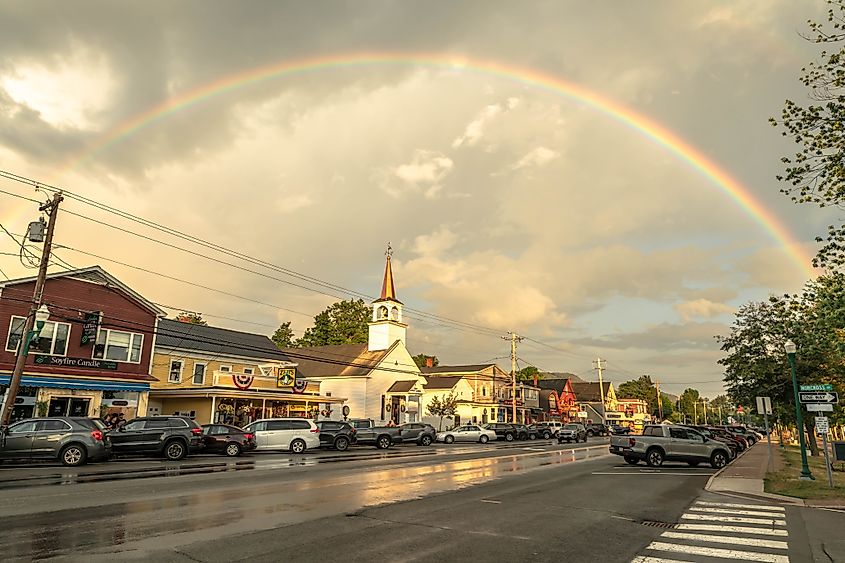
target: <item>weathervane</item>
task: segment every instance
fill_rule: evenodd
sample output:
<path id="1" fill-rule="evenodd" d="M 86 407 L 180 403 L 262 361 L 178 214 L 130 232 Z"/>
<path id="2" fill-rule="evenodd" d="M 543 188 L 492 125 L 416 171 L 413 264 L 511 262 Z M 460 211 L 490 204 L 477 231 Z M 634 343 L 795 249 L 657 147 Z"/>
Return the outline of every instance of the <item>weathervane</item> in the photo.
<path id="1" fill-rule="evenodd" d="M 393 252 L 392 246 L 391 246 L 390 242 L 388 242 L 386 252 L 385 250 L 385 255 L 389 258 L 392 256 Z"/>

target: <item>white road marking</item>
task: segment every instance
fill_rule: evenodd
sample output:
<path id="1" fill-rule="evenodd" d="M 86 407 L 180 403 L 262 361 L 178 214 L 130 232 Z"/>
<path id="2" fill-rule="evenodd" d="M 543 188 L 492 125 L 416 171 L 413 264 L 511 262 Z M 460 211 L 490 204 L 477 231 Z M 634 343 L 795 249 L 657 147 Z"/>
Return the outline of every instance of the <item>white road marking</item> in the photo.
<path id="1" fill-rule="evenodd" d="M 496 500 L 482 499 L 481 498 L 481 502 L 489 503 L 494 504 L 501 504 L 501 501 Z"/>
<path id="2" fill-rule="evenodd" d="M 544 452 L 547 451 L 545 448 L 539 448 L 523 447 L 522 449 L 526 451 Z"/>
<path id="3" fill-rule="evenodd" d="M 667 531 L 660 535 L 663 537 L 677 539 L 683 539 L 702 542 L 730 544 L 786 550 L 788 549 L 788 543 L 784 541 L 768 540 L 744 537 L 724 536 L 678 532 L 674 531 Z"/>
<path id="4" fill-rule="evenodd" d="M 784 507 L 769 505 L 760 505 L 744 504 L 726 503 L 702 501 L 698 501 L 694 506 L 706 506 L 721 507 L 760 510 L 783 512 L 786 511 Z"/>
<path id="5" fill-rule="evenodd" d="M 736 517 L 699 514 L 685 514 L 681 516 L 682 519 L 708 521 L 728 522 L 737 523 L 785 526 L 786 524 L 784 520 L 738 517 Z"/>
<path id="6" fill-rule="evenodd" d="M 789 558 L 785 555 L 717 548 L 703 547 L 679 544 L 673 544 L 656 541 L 650 544 L 646 549 L 650 550 L 674 553 L 682 553 L 688 555 L 698 555 L 710 557 L 717 557 L 736 560 L 738 559 L 750 561 L 756 561 L 768 563 L 789 563 Z"/>
<path id="7" fill-rule="evenodd" d="M 680 561 L 678 560 L 661 558 L 657 557 L 645 556 L 638 556 L 630 562 L 633 563 L 689 563 L 687 562 Z"/>
<path id="8" fill-rule="evenodd" d="M 776 518 L 783 518 L 784 514 L 764 511 L 757 511 L 737 509 L 716 508 L 692 506 L 688 509 L 694 512 L 698 512 L 714 514 L 722 514 L 748 516 L 758 516 Z"/>
<path id="9" fill-rule="evenodd" d="M 784 529 L 762 528 L 743 526 L 718 525 L 712 524 L 682 523 L 677 525 L 676 529 L 683 530 L 692 530 L 716 532 L 738 533 L 762 535 L 775 536 L 788 536 L 788 532 Z"/>

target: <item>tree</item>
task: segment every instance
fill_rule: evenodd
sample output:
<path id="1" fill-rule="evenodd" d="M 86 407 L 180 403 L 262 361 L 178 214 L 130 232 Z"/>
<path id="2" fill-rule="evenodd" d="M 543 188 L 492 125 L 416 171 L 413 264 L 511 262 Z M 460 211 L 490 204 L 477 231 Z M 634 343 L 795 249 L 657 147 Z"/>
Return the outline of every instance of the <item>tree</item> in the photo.
<path id="1" fill-rule="evenodd" d="M 294 332 L 290 327 L 291 321 L 286 321 L 279 326 L 274 333 L 271 338 L 275 345 L 280 348 L 289 348 L 295 346 L 294 339 Z"/>
<path id="2" fill-rule="evenodd" d="M 372 308 L 361 299 L 357 300 L 345 300 L 334 303 L 314 317 L 314 326 L 307 329 L 301 338 L 296 341 L 295 346 L 304 347 L 346 344 L 359 344 L 368 342 L 368 324 L 372 317 Z"/>
<path id="3" fill-rule="evenodd" d="M 700 398 L 700 394 L 698 390 L 691 388 L 686 388 L 679 398 L 678 405 L 679 405 L 678 409 L 684 418 L 696 423 L 696 414 L 700 414 L 701 410 L 699 406 Z"/>
<path id="4" fill-rule="evenodd" d="M 842 123 L 845 118 L 845 46 L 840 46 L 845 40 L 845 0 L 829 0 L 828 31 L 823 23 L 809 21 L 810 31 L 807 40 L 832 49 L 831 53 L 823 49 L 818 62 L 812 62 L 803 69 L 800 80 L 809 90 L 810 103 L 805 106 L 787 99 L 779 120 L 770 118 L 772 124 L 783 128 L 783 136 L 792 138 L 799 148 L 795 155 L 781 158 L 786 171 L 776 178 L 786 186 L 780 190 L 798 204 L 811 203 L 820 207 L 841 206 L 845 201 L 845 130 Z M 845 227 L 841 224 L 829 226 L 826 237 L 817 237 L 817 242 L 825 242 L 812 262 L 818 266 L 838 266 L 845 263 Z"/>
<path id="5" fill-rule="evenodd" d="M 444 395 L 442 398 L 435 396 L 429 401 L 426 407 L 426 410 L 429 415 L 439 417 L 439 422 L 438 431 L 442 431 L 442 424 L 443 418 L 452 418 L 457 410 L 457 404 L 458 398 L 451 390 L 448 395 Z"/>
<path id="6" fill-rule="evenodd" d="M 656 416 L 659 414 L 657 402 L 657 389 L 654 383 L 648 375 L 643 375 L 640 378 L 620 384 L 617 390 L 617 398 L 630 398 L 641 399 L 646 400 L 648 412 Z"/>
<path id="7" fill-rule="evenodd" d="M 422 368 L 427 366 L 427 360 L 431 359 L 433 367 L 439 366 L 439 359 L 435 356 L 429 356 L 421 353 L 414 356 L 413 355 L 413 359 L 418 368 Z"/>
<path id="8" fill-rule="evenodd" d="M 534 366 L 527 366 L 516 372 L 516 380 L 526 382 L 533 382 L 534 378 L 537 377 L 537 379 L 542 379 L 542 374 L 539 369 Z"/>
<path id="9" fill-rule="evenodd" d="M 207 322 L 203 319 L 201 313 L 182 311 L 176 316 L 176 320 L 183 323 L 193 324 L 206 326 Z"/>

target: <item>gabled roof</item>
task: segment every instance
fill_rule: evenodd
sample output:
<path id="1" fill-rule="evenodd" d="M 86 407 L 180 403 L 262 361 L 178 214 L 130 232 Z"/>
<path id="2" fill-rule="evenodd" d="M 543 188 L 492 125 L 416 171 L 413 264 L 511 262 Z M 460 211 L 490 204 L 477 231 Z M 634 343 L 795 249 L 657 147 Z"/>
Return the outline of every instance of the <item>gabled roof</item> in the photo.
<path id="1" fill-rule="evenodd" d="M 421 367 L 420 370 L 422 374 L 430 374 L 457 373 L 466 374 L 477 373 L 493 366 L 499 367 L 496 364 L 477 364 L 473 365 L 461 365 L 447 366 L 425 367 Z"/>
<path id="2" fill-rule="evenodd" d="M 403 380 L 394 382 L 391 386 L 387 391 L 387 393 L 404 393 L 410 391 L 416 384 L 418 380 Z"/>
<path id="3" fill-rule="evenodd" d="M 423 387 L 427 390 L 445 390 L 454 388 L 462 378 L 461 376 L 447 377 L 436 376 L 432 377 L 428 377 L 426 385 Z"/>
<path id="4" fill-rule="evenodd" d="M 98 265 L 88 267 L 79 269 L 60 272 L 48 273 L 46 279 L 68 278 L 81 280 L 119 289 L 130 298 L 146 309 L 158 316 L 164 317 L 167 313 L 106 271 Z M 36 281 L 36 275 L 31 277 L 21 278 L 10 280 L 0 283 L 0 288 L 16 285 L 31 283 Z"/>
<path id="5" fill-rule="evenodd" d="M 300 377 L 343 377 L 368 376 L 401 341 L 397 340 L 386 350 L 368 351 L 368 343 L 334 345 L 300 348 L 287 348 L 282 350 L 291 360 L 298 363 L 297 372 Z"/>
<path id="6" fill-rule="evenodd" d="M 572 383 L 572 388 L 579 402 L 601 402 L 601 392 L 598 382 L 586 382 L 584 383 Z M 605 382 L 604 387 L 605 398 L 607 395 L 609 384 Z"/>
<path id="7" fill-rule="evenodd" d="M 566 372 L 542 372 L 542 380 L 562 380 L 569 379 L 573 383 L 580 383 L 586 381 L 581 378 L 575 374 Z"/>
<path id="8" fill-rule="evenodd" d="M 538 381 L 538 385 L 539 389 L 554 390 L 559 393 L 560 393 L 566 390 L 567 384 L 570 384 L 570 388 L 571 390 L 574 386 L 569 379 L 541 379 Z"/>
<path id="9" fill-rule="evenodd" d="M 275 345 L 267 336 L 196 324 L 182 322 L 170 319 L 160 319 L 155 346 L 159 348 L 210 353 L 219 357 L 236 356 L 264 360 L 289 361 L 287 355 L 279 349 Z"/>

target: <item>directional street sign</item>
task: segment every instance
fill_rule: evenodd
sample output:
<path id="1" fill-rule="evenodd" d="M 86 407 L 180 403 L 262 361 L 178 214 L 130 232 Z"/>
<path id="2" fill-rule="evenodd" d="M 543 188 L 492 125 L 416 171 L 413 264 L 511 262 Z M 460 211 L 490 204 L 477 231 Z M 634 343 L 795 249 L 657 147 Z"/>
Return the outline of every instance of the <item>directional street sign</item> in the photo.
<path id="1" fill-rule="evenodd" d="M 833 388 L 832 384 L 808 384 L 806 385 L 800 385 L 800 391 L 813 391 L 832 392 Z"/>
<path id="2" fill-rule="evenodd" d="M 829 403 L 810 403 L 805 405 L 808 411 L 815 412 L 833 412 L 834 408 L 833 409 L 833 404 Z"/>
<path id="3" fill-rule="evenodd" d="M 838 403 L 839 401 L 838 393 L 834 392 L 805 392 L 803 391 L 799 393 L 799 398 L 801 403 Z"/>

